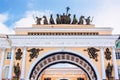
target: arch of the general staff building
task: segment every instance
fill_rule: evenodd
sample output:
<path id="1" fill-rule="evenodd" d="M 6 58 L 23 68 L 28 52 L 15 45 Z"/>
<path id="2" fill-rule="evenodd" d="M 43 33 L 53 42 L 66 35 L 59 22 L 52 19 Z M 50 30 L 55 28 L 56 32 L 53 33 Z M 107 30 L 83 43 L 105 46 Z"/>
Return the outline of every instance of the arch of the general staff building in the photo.
<path id="1" fill-rule="evenodd" d="M 80 68 L 86 73 L 89 79 L 90 80 L 100 80 L 100 74 L 97 73 L 99 73 L 95 65 L 93 64 L 95 63 L 93 63 L 83 55 L 77 52 L 76 52 L 69 50 L 63 51 L 59 50 L 61 51 L 57 50 L 59 51 L 54 51 L 47 53 L 44 55 L 36 59 L 31 66 L 29 70 L 27 75 L 26 80 L 38 80 L 43 71 L 47 68 L 58 63 L 67 63 L 72 64 L 79 67 Z"/>

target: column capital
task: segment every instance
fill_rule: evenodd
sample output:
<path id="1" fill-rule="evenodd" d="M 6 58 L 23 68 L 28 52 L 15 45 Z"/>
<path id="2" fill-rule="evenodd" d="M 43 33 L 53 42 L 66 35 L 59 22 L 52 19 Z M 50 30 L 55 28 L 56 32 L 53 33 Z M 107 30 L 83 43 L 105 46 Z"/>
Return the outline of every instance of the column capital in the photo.
<path id="1" fill-rule="evenodd" d="M 117 47 L 115 46 L 110 47 L 115 49 Z"/>
<path id="2" fill-rule="evenodd" d="M 8 49 L 5 47 L 0 48 L 3 50 L 4 50 Z"/>
<path id="3" fill-rule="evenodd" d="M 25 49 L 28 47 L 26 46 L 22 47 Z"/>
<path id="4" fill-rule="evenodd" d="M 101 46 L 100 49 L 104 49 L 106 47 Z"/>

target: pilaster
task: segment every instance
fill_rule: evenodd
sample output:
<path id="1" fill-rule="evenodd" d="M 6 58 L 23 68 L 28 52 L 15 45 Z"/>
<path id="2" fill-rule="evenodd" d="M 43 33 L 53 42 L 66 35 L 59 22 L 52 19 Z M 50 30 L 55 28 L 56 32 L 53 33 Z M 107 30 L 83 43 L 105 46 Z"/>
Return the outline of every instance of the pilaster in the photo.
<path id="1" fill-rule="evenodd" d="M 24 47 L 23 52 L 22 62 L 22 66 L 21 69 L 22 67 L 21 72 L 21 78 L 20 76 L 21 80 L 25 80 L 24 75 L 25 71 L 25 67 L 26 57 L 26 47 Z"/>
<path id="2" fill-rule="evenodd" d="M 102 47 L 100 47 L 101 59 L 102 71 L 102 80 L 106 80 L 105 68 L 104 61 L 104 48 Z"/>
<path id="3" fill-rule="evenodd" d="M 2 52 L 0 64 L 0 80 L 2 80 L 2 73 L 4 61 L 4 57 L 5 51 L 7 49 L 3 48 L 2 47 Z"/>

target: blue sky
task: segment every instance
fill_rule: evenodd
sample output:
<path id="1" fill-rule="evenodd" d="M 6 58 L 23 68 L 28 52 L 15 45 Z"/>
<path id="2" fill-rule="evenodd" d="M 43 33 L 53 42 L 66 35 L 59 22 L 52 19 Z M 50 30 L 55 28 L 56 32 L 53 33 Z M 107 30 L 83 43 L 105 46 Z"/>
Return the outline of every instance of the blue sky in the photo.
<path id="1" fill-rule="evenodd" d="M 120 19 L 120 0 L 0 0 L 0 33 L 5 33 L 5 34 L 9 33 L 13 33 L 14 31 L 12 29 L 19 26 L 22 27 L 29 27 L 35 22 L 33 18 L 33 14 L 35 16 L 41 16 L 45 15 L 49 17 L 50 14 L 52 13 L 55 19 L 57 13 L 61 14 L 66 12 L 64 11 L 67 11 L 65 9 L 68 5 L 71 9 L 70 10 L 71 15 L 76 14 L 76 15 L 78 19 L 81 15 L 85 15 L 83 16 L 87 17 L 89 16 L 94 17 L 93 24 L 100 27 L 110 27 L 114 28 L 114 29 L 113 33 L 118 34 L 120 34 L 120 25 L 119 27 Z"/>

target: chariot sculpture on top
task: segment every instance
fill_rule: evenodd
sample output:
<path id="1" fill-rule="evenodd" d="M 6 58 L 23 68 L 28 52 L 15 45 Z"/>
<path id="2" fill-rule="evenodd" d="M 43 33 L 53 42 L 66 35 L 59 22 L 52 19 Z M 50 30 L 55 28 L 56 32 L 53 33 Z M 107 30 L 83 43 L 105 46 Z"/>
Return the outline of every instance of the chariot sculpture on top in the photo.
<path id="1" fill-rule="evenodd" d="M 44 25 L 53 24 L 75 24 L 84 25 L 82 24 L 90 25 L 92 21 L 93 17 L 92 16 L 92 20 L 90 16 L 86 18 L 84 17 L 86 16 L 80 16 L 79 20 L 77 19 L 75 14 L 74 13 L 72 21 L 71 19 L 71 14 L 69 12 L 70 8 L 68 7 L 66 7 L 66 15 L 64 12 L 61 16 L 61 14 L 56 14 L 56 23 L 55 21 L 52 14 L 50 16 L 49 22 L 46 16 L 45 15 L 42 17 L 41 18 L 37 16 L 36 19 L 36 25 L 40 25 L 41 23 L 42 18 L 43 19 L 43 23 Z"/>

